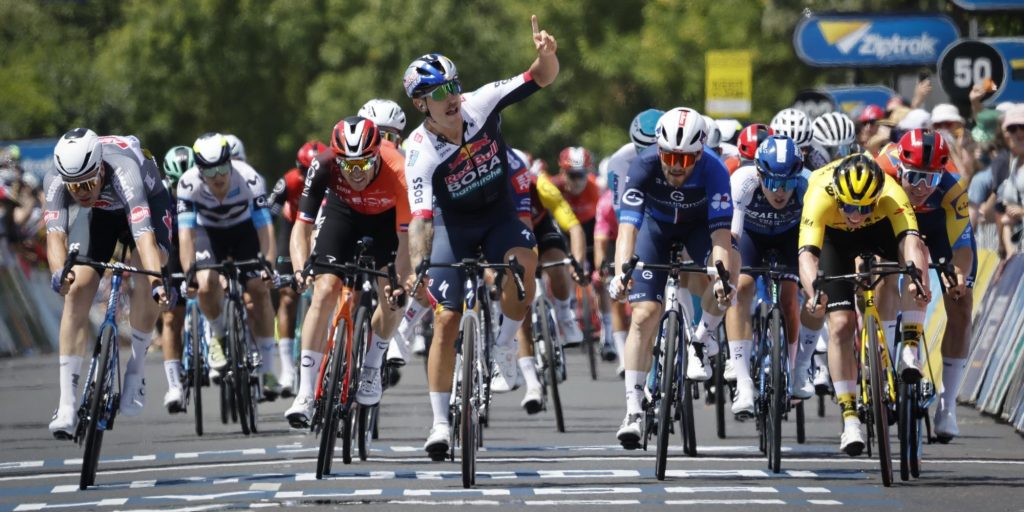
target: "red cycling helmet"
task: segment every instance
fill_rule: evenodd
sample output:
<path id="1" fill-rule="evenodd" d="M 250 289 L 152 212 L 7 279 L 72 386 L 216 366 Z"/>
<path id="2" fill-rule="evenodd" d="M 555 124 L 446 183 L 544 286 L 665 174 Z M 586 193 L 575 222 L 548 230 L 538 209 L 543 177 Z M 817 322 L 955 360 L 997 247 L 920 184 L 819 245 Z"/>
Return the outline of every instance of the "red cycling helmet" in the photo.
<path id="1" fill-rule="evenodd" d="M 744 159 L 749 160 L 754 160 L 757 148 L 760 144 L 775 133 L 769 126 L 762 124 L 751 124 L 743 129 L 738 137 L 737 146 L 739 152 Z"/>
<path id="2" fill-rule="evenodd" d="M 941 135 L 931 130 L 915 129 L 904 134 L 900 139 L 897 146 L 900 160 L 903 168 L 923 171 L 940 172 L 944 170 L 949 160 L 949 151 L 948 146 Z"/>
<path id="3" fill-rule="evenodd" d="M 862 111 L 858 117 L 858 121 L 862 123 L 866 123 L 880 120 L 885 118 L 885 112 L 880 106 L 872 104 L 868 104 Z"/>
<path id="4" fill-rule="evenodd" d="M 594 166 L 594 158 L 590 151 L 581 146 L 576 147 L 567 147 L 562 150 L 559 155 L 559 167 L 562 171 L 573 172 L 587 172 L 592 170 Z"/>
<path id="5" fill-rule="evenodd" d="M 339 121 L 333 129 L 331 139 L 331 148 L 335 153 L 336 158 L 345 159 L 364 159 L 373 157 L 379 154 L 381 138 L 377 127 L 371 120 L 357 116 L 352 116 Z"/>
<path id="6" fill-rule="evenodd" d="M 317 140 L 307 141 L 298 151 L 297 154 L 296 166 L 304 173 L 310 166 L 315 158 L 321 153 L 329 149 L 325 144 Z"/>

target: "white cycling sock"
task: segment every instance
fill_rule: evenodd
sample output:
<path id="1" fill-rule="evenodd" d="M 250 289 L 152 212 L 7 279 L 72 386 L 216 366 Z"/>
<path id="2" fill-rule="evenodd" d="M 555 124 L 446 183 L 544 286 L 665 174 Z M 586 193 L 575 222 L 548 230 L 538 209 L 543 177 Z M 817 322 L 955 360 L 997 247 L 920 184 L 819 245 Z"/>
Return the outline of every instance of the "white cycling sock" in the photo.
<path id="1" fill-rule="evenodd" d="M 890 354 L 894 354 L 895 346 L 896 334 L 897 320 L 888 321 L 882 320 L 882 326 L 883 332 L 887 342 L 887 348 Z"/>
<path id="2" fill-rule="evenodd" d="M 372 333 L 370 343 L 363 362 L 363 368 L 379 369 L 385 353 L 390 345 L 389 340 L 382 338 L 375 333 Z"/>
<path id="3" fill-rule="evenodd" d="M 956 402 L 956 398 L 960 389 L 961 379 L 966 366 L 967 359 L 957 358 L 943 357 L 942 385 L 942 391 L 941 396 L 945 404 L 955 407 Z"/>
<path id="4" fill-rule="evenodd" d="M 515 347 L 516 344 L 515 337 L 519 328 L 523 322 L 523 320 L 514 320 L 503 314 L 499 333 L 495 341 L 495 345 L 507 348 L 510 347 Z"/>
<path id="5" fill-rule="evenodd" d="M 697 328 L 694 335 L 694 340 L 699 343 L 704 343 L 706 348 L 705 352 L 710 356 L 718 353 L 717 345 L 712 338 L 712 333 L 714 333 L 722 322 L 723 316 L 709 313 L 705 311 Z"/>
<path id="6" fill-rule="evenodd" d="M 293 360 L 294 338 L 281 338 L 278 344 L 278 349 L 282 372 L 282 375 L 287 374 L 294 374 L 295 370 Z"/>
<path id="7" fill-rule="evenodd" d="M 451 392 L 436 392 L 430 391 L 429 395 L 433 417 L 433 425 L 444 424 L 449 424 L 448 414 L 451 396 Z"/>
<path id="8" fill-rule="evenodd" d="M 84 357 L 72 355 L 61 355 L 59 358 L 59 375 L 60 393 L 59 404 L 73 407 L 77 405 L 80 374 L 80 367 Z"/>
<path id="9" fill-rule="evenodd" d="M 225 327 L 224 323 L 225 319 L 222 310 L 220 315 L 215 318 L 208 318 L 208 323 L 213 335 L 218 338 L 223 337 L 225 333 Z"/>
<path id="10" fill-rule="evenodd" d="M 752 382 L 749 366 L 750 360 L 750 354 L 752 346 L 752 340 L 738 340 L 734 341 L 730 340 L 729 345 L 730 353 L 737 381 L 737 383 L 748 382 Z"/>
<path id="11" fill-rule="evenodd" d="M 182 366 L 180 360 L 165 360 L 164 363 L 165 376 L 169 387 L 174 387 L 181 388 L 182 386 L 181 380 Z"/>
<path id="12" fill-rule="evenodd" d="M 269 373 L 273 373 L 273 361 L 274 351 L 277 341 L 272 337 L 257 337 L 256 342 L 261 360 L 261 365 L 258 373 L 261 375 Z"/>
<path id="13" fill-rule="evenodd" d="M 801 372 L 806 372 L 810 365 L 811 359 L 815 351 L 816 346 L 821 329 L 813 330 L 801 325 L 799 332 L 798 341 L 799 346 L 795 360 L 794 369 L 794 374 Z"/>
<path id="14" fill-rule="evenodd" d="M 556 298 L 553 300 L 556 317 L 559 322 L 563 322 L 571 320 L 574 320 L 574 312 L 572 306 L 572 301 L 569 299 L 562 300 Z"/>
<path id="15" fill-rule="evenodd" d="M 624 361 L 625 355 L 625 347 L 628 331 L 616 331 L 612 333 L 612 335 L 614 344 L 620 361 Z"/>
<path id="16" fill-rule="evenodd" d="M 145 332 L 132 328 L 131 333 L 132 354 L 126 366 L 125 377 L 137 375 L 142 375 L 144 369 L 145 359 L 147 349 L 151 342 L 152 332 Z"/>
<path id="17" fill-rule="evenodd" d="M 644 397 L 644 388 L 647 378 L 647 372 L 632 370 L 626 370 L 624 376 L 626 400 L 627 414 L 638 414 L 642 413 L 642 401 Z"/>
<path id="18" fill-rule="evenodd" d="M 525 381 L 527 389 L 533 389 L 540 386 L 540 382 L 537 375 L 535 358 L 531 356 L 518 358 L 518 364 Z"/>
<path id="19" fill-rule="evenodd" d="M 314 385 L 317 379 L 321 364 L 324 356 L 323 353 L 311 350 L 302 349 L 301 353 L 300 386 L 298 393 L 299 396 L 314 397 Z"/>

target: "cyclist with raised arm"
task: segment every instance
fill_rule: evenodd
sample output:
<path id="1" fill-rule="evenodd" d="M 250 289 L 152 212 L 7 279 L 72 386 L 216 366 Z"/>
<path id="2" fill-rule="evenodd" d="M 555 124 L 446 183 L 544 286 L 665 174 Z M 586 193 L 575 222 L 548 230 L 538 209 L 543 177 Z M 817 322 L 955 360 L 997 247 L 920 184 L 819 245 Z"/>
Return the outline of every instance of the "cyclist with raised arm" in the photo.
<path id="1" fill-rule="evenodd" d="M 197 293 L 200 310 L 209 321 L 212 329 L 208 354 L 211 370 L 221 370 L 228 364 L 222 344 L 227 328 L 223 312 L 224 291 L 218 272 L 193 266 L 216 265 L 228 259 L 239 261 L 253 259 L 261 255 L 272 261 L 276 252 L 264 178 L 243 161 L 232 159 L 227 139 L 220 133 L 207 133 L 200 136 L 193 145 L 195 165 L 182 176 L 177 188 L 178 226 L 181 264 L 187 275 L 196 277 L 188 286 L 190 295 Z M 244 295 L 255 343 L 261 354 L 272 353 L 274 342 L 274 318 L 267 281 L 271 276 L 265 271 L 247 271 L 243 283 Z M 259 372 L 266 375 L 272 362 L 264 359 Z M 265 398 L 271 399 L 269 392 L 277 392 L 265 387 Z"/>
<path id="2" fill-rule="evenodd" d="M 947 318 L 941 349 L 943 358 L 942 389 L 935 415 L 935 433 L 940 442 L 947 442 L 959 434 L 956 418 L 956 399 L 970 346 L 974 282 L 977 270 L 976 244 L 967 212 L 967 195 L 965 186 L 955 173 L 948 146 L 941 135 L 930 130 L 917 129 L 905 133 L 894 147 L 884 149 L 876 159 L 881 167 L 901 184 L 914 208 L 921 234 L 933 262 L 944 261 L 951 264 L 957 282 L 949 282 L 945 273 L 939 274 L 945 285 L 943 305 Z M 879 308 L 888 341 L 895 338 L 895 310 L 898 303 L 899 290 L 895 279 L 887 279 L 880 293 Z M 911 319 L 923 324 L 923 318 L 914 318 L 914 312 L 903 312 L 904 325 Z M 916 339 L 920 333 L 907 333 L 904 328 L 904 339 Z"/>
<path id="3" fill-rule="evenodd" d="M 184 371 L 181 360 L 183 351 L 182 342 L 182 332 L 185 316 L 185 301 L 179 301 L 177 305 L 162 313 L 163 328 L 161 336 L 161 345 L 163 350 L 165 375 L 168 385 L 168 389 L 164 397 L 163 406 L 172 414 L 184 412 L 184 393 L 181 377 Z M 174 200 L 177 184 L 184 173 L 194 165 L 194 154 L 191 148 L 184 146 L 174 146 L 163 157 L 164 185 Z M 172 222 L 172 244 L 166 267 L 168 274 L 183 273 L 180 262 L 177 227 L 176 222 Z"/>
<path id="4" fill-rule="evenodd" d="M 173 202 L 162 181 L 156 163 L 134 136 L 100 136 L 87 128 L 75 128 L 65 133 L 54 148 L 53 167 L 44 180 L 45 200 L 44 220 L 47 231 L 47 259 L 52 274 L 51 288 L 65 298 L 59 333 L 59 369 L 60 399 L 48 429 L 58 439 L 73 439 L 77 418 L 80 368 L 90 335 L 89 311 L 99 287 L 101 275 L 91 267 L 78 265 L 61 281 L 62 272 L 69 249 L 77 249 L 80 256 L 104 263 L 111 258 L 118 242 L 132 245 L 131 265 L 159 273 L 171 249 L 171 229 Z M 134 275 L 130 302 L 132 306 L 130 313 L 132 352 L 125 371 L 120 404 L 122 414 L 133 417 L 141 412 L 145 402 L 144 361 L 159 312 L 155 299 L 167 307 L 173 299 L 173 291 L 165 289 L 162 281 L 155 277 Z M 73 204 L 81 208 L 72 225 L 69 221 L 69 209 Z"/>
<path id="5" fill-rule="evenodd" d="M 316 261 L 308 261 L 314 251 L 322 261 L 340 264 L 352 262 L 357 255 L 358 243 L 363 237 L 372 237 L 373 242 L 367 253 L 381 269 L 393 262 L 400 277 L 409 274 L 406 230 L 409 222 L 408 194 L 403 172 L 404 158 L 392 142 L 382 141 L 378 128 L 371 120 L 352 115 L 338 122 L 332 132 L 330 149 L 320 152 L 309 168 L 300 202 L 298 217 L 290 239 L 293 272 L 303 288 L 315 283 L 311 304 L 303 321 L 300 386 L 292 405 L 284 414 L 291 427 L 308 428 L 314 405 L 314 393 L 327 339 L 328 328 L 343 287 L 342 272 L 333 268 L 319 267 Z M 356 402 L 369 407 L 378 403 L 382 397 L 381 368 L 388 343 L 401 318 L 401 314 L 382 296 L 371 320 L 372 334 L 360 372 Z M 387 279 L 378 278 L 378 289 L 383 295 L 389 292 Z M 318 227 L 311 247 L 314 224 Z M 311 268 L 312 277 L 303 271 Z"/>
<path id="6" fill-rule="evenodd" d="M 414 266 L 429 257 L 431 262 L 450 263 L 476 256 L 479 247 L 490 262 L 505 262 L 513 255 L 525 269 L 526 298 L 534 295 L 534 274 L 537 261 L 534 238 L 530 229 L 519 220 L 512 196 L 507 148 L 499 125 L 501 110 L 552 83 L 558 75 L 557 40 L 538 27 L 537 17 L 532 16 L 533 40 L 538 56 L 526 73 L 485 85 L 464 99 L 454 62 L 439 54 L 426 54 L 411 63 L 404 74 L 404 90 L 427 119 L 408 138 L 406 168 L 413 219 L 410 225 L 410 251 Z M 424 448 L 431 455 L 447 453 L 450 429 L 448 417 L 455 358 L 455 340 L 459 329 L 464 291 L 460 272 L 448 269 L 431 269 L 429 289 L 432 301 L 441 305 L 435 316 L 434 336 L 428 360 L 428 383 L 434 422 Z M 494 383 L 504 379 L 508 385 L 516 379 L 515 336 L 528 311 L 529 302 L 517 298 L 512 278 L 503 280 L 501 325 L 493 354 L 495 360 Z"/>
<path id="7" fill-rule="evenodd" d="M 814 285 L 820 267 L 826 276 L 853 273 L 857 256 L 866 251 L 877 253 L 887 260 L 914 264 L 919 270 L 927 267 L 927 252 L 919 234 L 917 221 L 907 195 L 895 180 L 887 176 L 869 154 L 854 154 L 812 173 L 804 200 L 799 237 L 799 258 L 800 282 L 807 299 L 805 307 L 809 313 L 820 316 L 827 313 L 829 345 L 828 358 L 836 396 L 842 409 L 844 427 L 841 437 L 840 450 L 852 456 L 860 455 L 865 446 L 864 430 L 856 409 L 856 397 L 860 392 L 857 381 L 858 367 L 855 344 L 858 326 L 853 283 L 835 282 L 823 285 L 820 299 L 816 304 Z M 922 320 L 924 307 L 930 298 L 927 272 L 922 272 L 923 290 L 910 283 L 906 289 L 912 302 L 904 305 L 904 314 L 919 315 Z M 916 369 L 908 358 L 909 348 L 900 359 L 898 370 L 906 377 Z M 908 329 L 920 328 L 920 324 L 907 322 Z"/>
<path id="8" fill-rule="evenodd" d="M 690 256 L 700 264 L 721 261 L 729 270 L 734 287 L 739 264 L 729 229 L 733 210 L 727 169 L 715 153 L 704 146 L 705 135 L 703 117 L 693 109 L 677 107 L 662 115 L 656 126 L 657 144 L 641 152 L 631 165 L 624 181 L 615 258 L 615 276 L 609 285 L 610 298 L 617 301 L 624 297 L 627 277 L 622 272 L 623 266 L 635 253 L 643 263 L 668 264 L 673 242 L 682 242 Z M 617 433 L 618 440 L 627 449 L 638 448 L 641 436 L 642 401 L 663 306 L 662 299 L 668 276 L 667 272 L 643 270 L 632 274 L 632 286 L 628 298 L 633 308 L 625 355 L 626 415 Z M 691 283 L 692 291 L 702 295 L 704 312 L 693 342 L 688 347 L 689 364 L 687 377 L 693 380 L 708 380 L 711 369 L 708 357 L 717 353 L 717 343 L 711 342 L 711 335 L 721 322 L 726 308 L 733 299 L 734 289 L 727 295 L 721 281 L 717 276 L 710 288 L 706 282 Z"/>

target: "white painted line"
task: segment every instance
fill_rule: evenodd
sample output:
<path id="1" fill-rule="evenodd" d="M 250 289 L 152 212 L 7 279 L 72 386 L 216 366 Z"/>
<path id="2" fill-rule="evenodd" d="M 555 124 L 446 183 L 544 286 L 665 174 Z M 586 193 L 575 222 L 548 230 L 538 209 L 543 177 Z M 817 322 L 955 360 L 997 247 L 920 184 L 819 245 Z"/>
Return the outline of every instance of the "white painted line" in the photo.
<path id="1" fill-rule="evenodd" d="M 819 475 L 813 471 L 801 470 L 787 470 L 786 472 L 789 476 L 797 478 L 815 478 Z"/>
<path id="2" fill-rule="evenodd" d="M 50 492 L 54 494 L 61 493 L 70 493 L 78 491 L 79 486 L 72 484 L 70 485 L 58 485 L 54 487 Z"/>
<path id="3" fill-rule="evenodd" d="M 808 500 L 808 503 L 816 505 L 842 505 L 841 501 L 833 500 Z"/>
<path id="4" fill-rule="evenodd" d="M 64 465 L 78 466 L 82 465 L 84 459 L 80 458 L 73 458 L 71 459 L 65 459 L 63 462 Z"/>
<path id="5" fill-rule="evenodd" d="M 643 489 L 635 487 L 581 487 L 577 488 L 537 488 L 533 489 L 535 495 L 565 495 L 584 494 L 588 495 L 597 494 L 628 494 L 641 493 Z"/>
<path id="6" fill-rule="evenodd" d="M 637 470 L 620 470 L 616 469 L 602 470 L 598 469 L 592 470 L 542 470 L 536 471 L 541 478 L 606 478 L 639 477 L 641 473 Z"/>
<path id="7" fill-rule="evenodd" d="M 742 486 L 729 486 L 725 487 L 666 487 L 665 491 L 669 493 L 685 493 L 724 492 L 738 492 L 761 493 L 776 493 L 780 492 L 775 487 Z"/>
<path id="8" fill-rule="evenodd" d="M 805 493 L 832 493 L 829 489 L 822 487 L 798 487 L 799 490 Z"/>
<path id="9" fill-rule="evenodd" d="M 365 475 L 324 475 L 323 480 L 371 480 L 392 479 L 396 479 L 396 473 L 392 471 L 372 471 Z M 295 481 L 316 481 L 315 473 L 300 473 L 295 475 Z"/>
<path id="10" fill-rule="evenodd" d="M 393 446 L 389 449 L 394 452 L 404 453 L 417 451 L 422 450 L 422 447 L 404 446 Z"/>
<path id="11" fill-rule="evenodd" d="M 265 491 L 276 492 L 280 489 L 282 484 L 278 483 L 272 483 L 262 482 L 252 484 L 249 489 L 253 491 Z"/>
<path id="12" fill-rule="evenodd" d="M 150 488 L 155 487 L 157 480 L 140 480 L 138 481 L 134 481 L 129 484 L 129 488 L 133 489 L 146 488 Z"/>
<path id="13" fill-rule="evenodd" d="M 403 493 L 404 496 L 424 496 L 447 495 L 454 495 L 477 494 L 483 496 L 508 496 L 511 494 L 509 489 L 406 489 Z"/>
<path id="14" fill-rule="evenodd" d="M 97 501 L 89 502 L 51 504 L 43 503 L 33 503 L 21 504 L 13 510 L 18 512 L 23 511 L 43 510 L 48 509 L 96 507 L 111 507 L 124 505 L 128 500 L 128 498 L 108 498 Z"/>
<path id="15" fill-rule="evenodd" d="M 7 462 L 0 463 L 0 471 L 5 470 L 18 469 L 40 467 L 44 466 L 44 461 L 40 460 L 36 461 L 29 461 Z"/>
<path id="16" fill-rule="evenodd" d="M 608 506 L 613 505 L 617 506 L 628 505 L 638 505 L 642 502 L 638 500 L 524 500 L 525 505 L 544 506 L 581 505 L 588 506 Z"/>
<path id="17" fill-rule="evenodd" d="M 722 500 L 706 499 L 694 499 L 692 500 L 669 500 L 665 501 L 665 505 L 784 505 L 787 503 L 783 500 L 773 499 L 726 499 Z"/>
<path id="18" fill-rule="evenodd" d="M 769 477 L 768 473 L 762 470 L 749 470 L 745 469 L 735 470 L 670 470 L 666 470 L 666 477 L 677 477 L 681 478 L 692 477 L 741 477 L 748 478 Z"/>
<path id="19" fill-rule="evenodd" d="M 172 495 L 150 496 L 142 496 L 146 499 L 153 499 L 157 500 L 161 499 L 174 500 L 181 500 L 190 502 L 195 501 L 202 501 L 213 500 L 236 496 L 242 496 L 257 493 L 256 491 L 235 491 L 231 492 L 202 494 L 186 494 Z"/>
<path id="20" fill-rule="evenodd" d="M 441 500 L 437 501 L 417 500 L 391 500 L 386 502 L 387 504 L 406 505 L 432 505 L 481 506 L 496 506 L 501 504 L 501 502 L 492 500 Z"/>
<path id="21" fill-rule="evenodd" d="M 240 478 L 235 477 L 234 478 L 230 478 L 216 479 L 212 480 L 211 485 L 218 485 L 238 483 Z"/>
<path id="22" fill-rule="evenodd" d="M 297 498 L 325 498 L 342 497 L 365 496 L 377 496 L 383 494 L 383 489 L 356 489 L 349 492 L 319 492 L 297 491 L 287 491 L 277 492 L 274 496 L 275 499 Z"/>

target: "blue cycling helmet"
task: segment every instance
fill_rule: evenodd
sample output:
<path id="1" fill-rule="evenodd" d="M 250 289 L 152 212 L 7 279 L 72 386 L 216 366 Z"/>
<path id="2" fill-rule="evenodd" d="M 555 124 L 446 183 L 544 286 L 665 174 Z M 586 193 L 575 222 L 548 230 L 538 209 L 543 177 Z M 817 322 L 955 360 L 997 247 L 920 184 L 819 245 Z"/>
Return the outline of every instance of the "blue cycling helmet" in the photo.
<path id="1" fill-rule="evenodd" d="M 411 98 L 422 96 L 426 92 L 447 82 L 459 79 L 455 64 L 448 58 L 438 53 L 430 53 L 422 56 L 413 61 L 406 69 L 403 80 L 405 92 Z"/>
<path id="2" fill-rule="evenodd" d="M 656 142 L 656 126 L 658 121 L 665 112 L 655 109 L 648 109 L 638 114 L 631 123 L 630 128 L 630 137 L 638 153 Z"/>
<path id="3" fill-rule="evenodd" d="M 800 150 L 789 136 L 779 134 L 775 134 L 763 141 L 757 148 L 754 160 L 757 169 L 763 177 L 785 180 L 798 176 L 804 168 Z"/>

